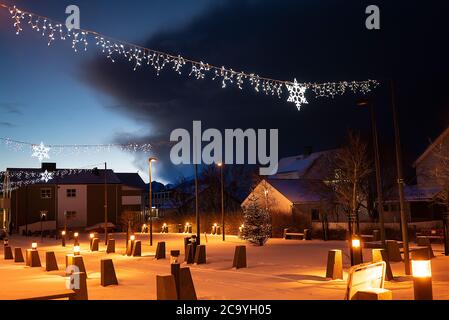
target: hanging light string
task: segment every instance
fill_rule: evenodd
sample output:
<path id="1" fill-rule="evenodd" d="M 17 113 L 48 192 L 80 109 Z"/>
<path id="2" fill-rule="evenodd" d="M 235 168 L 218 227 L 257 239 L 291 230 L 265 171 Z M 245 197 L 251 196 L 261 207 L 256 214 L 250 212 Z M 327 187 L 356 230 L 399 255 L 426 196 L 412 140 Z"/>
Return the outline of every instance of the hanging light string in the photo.
<path id="1" fill-rule="evenodd" d="M 155 69 L 157 76 L 167 66 L 180 75 L 186 65 L 191 68 L 187 71 L 189 76 L 199 80 L 205 79 L 207 74 L 213 80 L 220 80 L 223 89 L 232 84 L 241 89 L 246 85 L 253 87 L 255 91 L 282 98 L 286 89 L 288 93 L 287 102 L 293 102 L 300 111 L 301 106 L 308 103 L 306 94 L 309 89 L 318 97 L 333 97 L 337 95 L 342 95 L 348 91 L 365 94 L 371 91 L 378 86 L 379 82 L 375 80 L 330 82 L 322 83 L 300 83 L 296 81 L 287 81 L 268 78 L 259 75 L 217 66 L 201 61 L 197 61 L 148 48 L 124 41 L 115 39 L 101 34 L 95 31 L 84 29 L 68 29 L 65 24 L 40 15 L 0 3 L 0 7 L 9 10 L 17 36 L 23 31 L 22 22 L 26 23 L 33 30 L 42 34 L 48 41 L 48 46 L 57 39 L 64 40 L 71 39 L 72 47 L 75 52 L 88 50 L 90 37 L 94 40 L 96 45 L 108 59 L 114 62 L 118 55 L 133 63 L 134 71 L 145 65 L 151 66 Z"/>
<path id="2" fill-rule="evenodd" d="M 36 157 L 41 161 L 45 159 L 49 159 L 49 153 L 50 151 L 56 155 L 58 155 L 68 150 L 73 154 L 78 154 L 84 152 L 84 153 L 93 151 L 98 152 L 109 152 L 114 149 L 117 149 L 121 151 L 132 152 L 149 152 L 152 148 L 151 144 L 139 144 L 135 143 L 125 144 L 91 144 L 93 145 L 85 144 L 55 144 L 45 145 L 42 143 L 38 144 L 29 142 L 16 140 L 4 137 L 0 138 L 0 143 L 15 151 L 32 151 L 32 157 Z"/>

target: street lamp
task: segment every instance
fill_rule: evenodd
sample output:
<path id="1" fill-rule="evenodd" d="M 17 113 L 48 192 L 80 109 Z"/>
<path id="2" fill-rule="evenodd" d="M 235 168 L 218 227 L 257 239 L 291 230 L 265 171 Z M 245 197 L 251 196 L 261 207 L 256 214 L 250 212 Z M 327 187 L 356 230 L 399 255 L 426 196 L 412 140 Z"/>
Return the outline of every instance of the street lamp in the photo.
<path id="1" fill-rule="evenodd" d="M 43 240 L 43 223 L 46 219 L 47 213 L 47 211 L 44 211 L 44 210 L 40 212 L 40 219 L 41 235 L 41 243 Z"/>
<path id="2" fill-rule="evenodd" d="M 222 240 L 225 241 L 225 225 L 224 206 L 224 177 L 223 172 L 224 164 L 220 162 L 220 163 L 217 164 L 220 169 L 221 185 L 221 209 L 222 221 L 221 225 L 222 229 Z"/>
<path id="3" fill-rule="evenodd" d="M 152 246 L 153 242 L 153 231 L 152 212 L 152 164 L 158 160 L 154 157 L 150 157 L 149 160 L 149 209 L 150 229 L 150 246 Z"/>
<path id="4" fill-rule="evenodd" d="M 375 160 L 376 185 L 377 191 L 378 212 L 379 214 L 380 229 L 382 245 L 385 249 L 385 242 L 386 238 L 384 222 L 383 197 L 382 186 L 381 171 L 379 151 L 378 135 L 377 130 L 376 112 L 374 107 L 372 101 L 366 99 L 357 101 L 357 106 L 362 107 L 369 107 L 370 111 L 373 144 Z"/>

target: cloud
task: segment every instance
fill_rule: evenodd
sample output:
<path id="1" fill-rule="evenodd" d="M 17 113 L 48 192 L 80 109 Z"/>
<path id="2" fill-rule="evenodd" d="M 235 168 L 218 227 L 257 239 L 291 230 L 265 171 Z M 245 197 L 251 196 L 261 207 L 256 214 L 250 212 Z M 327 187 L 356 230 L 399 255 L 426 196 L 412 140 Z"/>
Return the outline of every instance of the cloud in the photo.
<path id="1" fill-rule="evenodd" d="M 12 123 L 3 121 L 0 121 L 0 126 L 5 127 L 10 127 L 8 128 L 16 127 L 16 125 Z"/>
<path id="2" fill-rule="evenodd" d="M 412 26 L 406 32 L 399 26 L 422 13 L 418 8 L 409 8 L 407 14 L 402 14 L 402 6 L 386 1 L 380 2 L 381 12 L 385 12 L 380 31 L 366 31 L 364 5 L 333 0 L 325 1 L 241 1 L 224 2 L 209 9 L 178 30 L 160 32 L 143 44 L 147 47 L 218 65 L 279 79 L 318 82 L 341 80 L 388 79 L 393 76 L 413 85 L 420 85 L 429 74 L 449 69 L 443 55 L 434 58 L 427 50 L 433 39 L 421 39 L 421 45 L 417 48 L 414 31 L 425 32 L 428 25 L 419 22 L 420 28 Z M 98 57 L 82 67 L 79 76 L 81 80 L 115 98 L 118 103 L 107 107 L 134 120 L 146 128 L 140 134 L 118 133 L 113 138 L 118 142 L 140 141 L 154 144 L 164 178 L 173 179 L 186 169 L 172 166 L 168 157 L 170 148 L 168 143 L 170 132 L 178 127 L 191 130 L 192 120 L 202 120 L 204 128 L 278 128 L 280 137 L 280 155 L 291 155 L 301 153 L 304 146 L 311 145 L 321 149 L 334 147 L 343 136 L 347 128 L 368 130 L 365 114 L 354 111 L 354 95 L 329 99 L 315 99 L 309 94 L 309 103 L 299 113 L 293 104 L 287 103 L 285 95 L 280 99 L 255 92 L 250 87 L 242 91 L 232 86 L 223 90 L 219 82 L 208 79 L 196 80 L 187 76 L 190 71 L 186 67 L 180 77 L 167 65 L 158 77 L 150 66 L 133 72 L 130 62 L 118 60 L 113 64 L 103 57 Z M 389 86 L 378 89 L 377 99 L 386 103 L 384 109 L 379 107 L 379 116 L 388 115 Z M 145 155 L 136 157 L 136 163 L 144 170 L 146 166 Z M 404 99 L 413 107 L 414 96 L 424 93 L 413 90 L 413 95 Z M 419 72 L 423 78 L 414 77 Z M 437 8 L 436 13 L 445 11 Z"/>
<path id="3" fill-rule="evenodd" d="M 16 102 L 0 102 L 0 111 L 3 113 L 11 114 L 22 115 L 23 114 L 21 110 L 24 106 L 23 104 Z"/>

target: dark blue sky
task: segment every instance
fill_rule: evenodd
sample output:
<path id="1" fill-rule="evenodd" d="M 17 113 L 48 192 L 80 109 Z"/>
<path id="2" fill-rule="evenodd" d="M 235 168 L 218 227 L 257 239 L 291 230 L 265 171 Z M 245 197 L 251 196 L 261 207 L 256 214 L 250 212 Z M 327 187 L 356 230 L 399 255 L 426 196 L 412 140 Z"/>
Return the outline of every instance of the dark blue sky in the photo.
<path id="1" fill-rule="evenodd" d="M 327 81 L 376 79 L 383 81 L 396 78 L 405 156 L 408 165 L 427 146 L 429 138 L 434 138 L 449 124 L 448 57 L 446 15 L 449 3 L 441 1 L 428 1 L 425 5 L 408 1 L 374 1 L 381 8 L 381 31 L 368 31 L 365 27 L 365 7 L 372 2 L 331 0 L 321 1 L 231 1 L 80 1 L 1 1 L 60 20 L 65 20 L 65 6 L 76 3 L 81 9 L 81 27 L 156 49 L 279 79 L 322 82 Z M 191 128 L 191 120 L 203 120 L 203 127 L 230 128 L 279 128 L 281 157 L 301 153 L 304 146 L 311 145 L 316 149 L 332 148 L 338 146 L 348 128 L 360 129 L 365 134 L 370 133 L 368 112 L 353 107 L 357 96 L 349 95 L 332 99 L 313 99 L 299 112 L 287 101 L 233 88 L 223 90 L 218 83 L 208 80 L 198 81 L 166 71 L 157 77 L 151 69 L 134 72 L 127 62 L 111 64 L 92 47 L 87 54 L 73 52 L 68 42 L 56 42 L 51 48 L 36 34 L 25 29 L 21 36 L 16 36 L 5 11 L 1 9 L 0 14 L 0 136 L 45 143 L 100 143 L 137 141 L 157 143 L 168 141 L 170 131 L 178 127 Z M 55 159 L 60 167 L 80 167 L 104 161 L 117 171 L 146 170 L 146 155 L 115 153 L 62 156 Z M 393 141 L 388 85 L 383 84 L 373 95 L 378 109 L 382 148 L 386 153 Z M 168 147 L 160 146 L 154 150 L 159 159 L 157 177 L 169 182 L 181 174 L 188 174 L 188 169 L 173 167 L 168 160 Z M 37 165 L 26 153 L 9 151 L 0 145 L 0 167 Z"/>

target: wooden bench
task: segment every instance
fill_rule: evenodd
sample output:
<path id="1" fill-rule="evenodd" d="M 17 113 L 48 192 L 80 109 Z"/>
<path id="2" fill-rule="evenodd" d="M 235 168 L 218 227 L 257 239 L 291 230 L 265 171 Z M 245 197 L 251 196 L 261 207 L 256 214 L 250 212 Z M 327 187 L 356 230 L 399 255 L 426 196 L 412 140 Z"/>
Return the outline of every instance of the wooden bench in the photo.
<path id="1" fill-rule="evenodd" d="M 384 289 L 386 265 L 385 261 L 381 261 L 376 263 L 367 263 L 354 266 L 349 270 L 348 280 L 346 290 L 345 300 L 392 300 L 392 291 Z"/>
<path id="2" fill-rule="evenodd" d="M 86 273 L 80 272 L 74 275 L 79 275 L 79 285 L 80 285 L 79 289 L 67 289 L 41 296 L 29 297 L 23 296 L 25 297 L 16 297 L 17 300 L 59 300 L 63 299 L 74 300 L 88 300 L 87 284 L 86 279 Z"/>
<path id="3" fill-rule="evenodd" d="M 292 239 L 296 238 L 300 240 L 310 240 L 310 230 L 305 228 L 303 233 L 297 232 L 289 232 L 289 228 L 285 228 L 283 234 L 283 238 L 286 240 Z"/>

